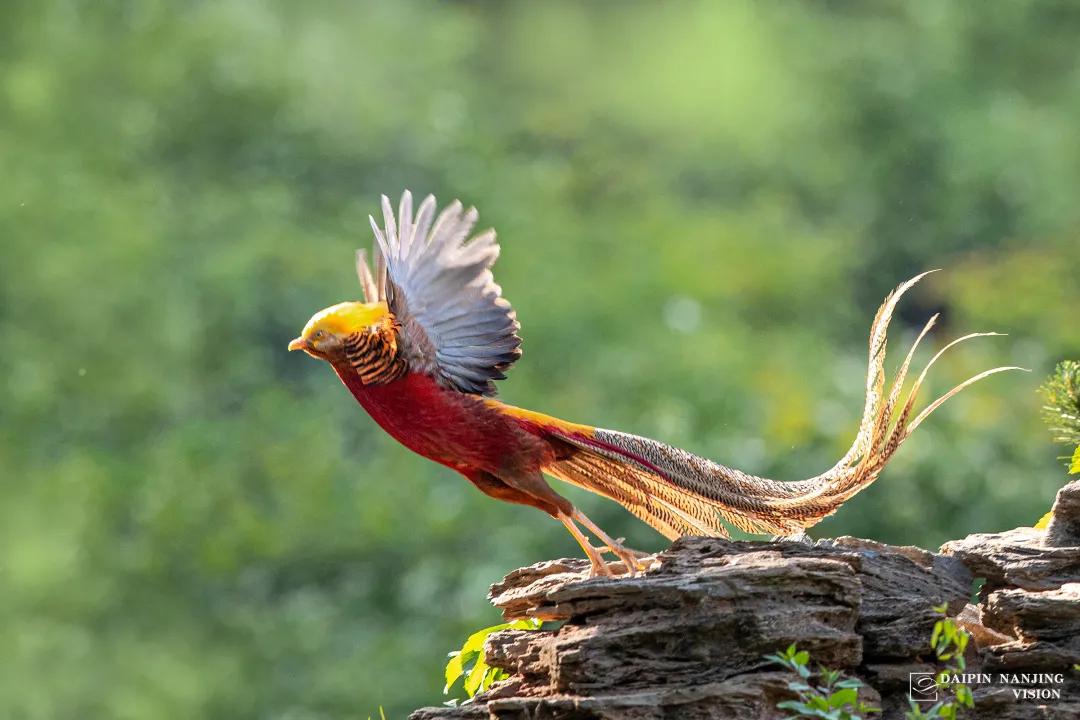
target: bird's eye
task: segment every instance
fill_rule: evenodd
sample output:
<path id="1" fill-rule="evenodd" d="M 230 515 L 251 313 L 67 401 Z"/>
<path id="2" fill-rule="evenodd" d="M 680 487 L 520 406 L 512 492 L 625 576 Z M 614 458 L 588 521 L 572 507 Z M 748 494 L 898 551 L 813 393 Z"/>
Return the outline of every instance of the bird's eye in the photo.
<path id="1" fill-rule="evenodd" d="M 316 330 L 312 336 L 314 340 L 322 340 L 326 333 L 322 330 Z"/>

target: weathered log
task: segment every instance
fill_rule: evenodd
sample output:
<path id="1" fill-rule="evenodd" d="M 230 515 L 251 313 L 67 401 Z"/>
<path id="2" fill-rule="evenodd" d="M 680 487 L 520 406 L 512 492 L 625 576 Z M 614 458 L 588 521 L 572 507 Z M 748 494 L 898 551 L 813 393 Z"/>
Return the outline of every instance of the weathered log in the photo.
<path id="1" fill-rule="evenodd" d="M 1073 482 L 1062 488 L 1057 494 L 1054 505 L 1054 510 L 1046 534 L 1046 544 L 1055 547 L 1075 547 L 1080 546 L 1080 482 Z"/>
<path id="2" fill-rule="evenodd" d="M 1080 554 L 1075 547 L 1047 545 L 1046 530 L 1023 527 L 1000 533 L 970 535 L 966 538 L 946 543 L 942 548 L 942 552 L 963 562 L 975 576 L 985 578 L 984 595 L 1001 588 L 1016 587 L 1036 591 L 1053 589 L 1070 582 L 1080 582 Z"/>
<path id="3" fill-rule="evenodd" d="M 651 570 L 634 577 L 589 578 L 585 560 L 555 560 L 516 570 L 491 587 L 490 600 L 507 618 L 534 617 L 557 622 L 538 631 L 504 631 L 490 636 L 485 649 L 488 662 L 511 675 L 487 692 L 456 708 L 426 708 L 413 713 L 412 720 L 541 720 L 780 718 L 776 703 L 793 696 L 786 686 L 793 677 L 764 658 L 794 643 L 811 653 L 814 662 L 864 680 L 863 701 L 883 706 L 886 718 L 901 717 L 908 706 L 909 673 L 934 673 L 940 669 L 928 644 L 938 605 L 945 604 L 975 639 L 968 651 L 969 673 L 1042 673 L 1011 677 L 1010 683 L 973 683 L 977 705 L 967 718 L 1080 718 L 1080 676 L 1071 669 L 1080 659 L 1080 549 L 1068 544 L 1080 520 L 1080 481 L 1059 493 L 1055 511 L 1056 534 L 1027 528 L 997 534 L 977 535 L 947 544 L 941 554 L 846 537 L 818 543 L 729 541 L 715 538 L 684 538 L 652 558 Z M 1017 688 L 1045 689 L 1048 673 L 1061 698 L 1016 698 Z M 979 605 L 969 605 L 973 575 L 987 578 Z"/>

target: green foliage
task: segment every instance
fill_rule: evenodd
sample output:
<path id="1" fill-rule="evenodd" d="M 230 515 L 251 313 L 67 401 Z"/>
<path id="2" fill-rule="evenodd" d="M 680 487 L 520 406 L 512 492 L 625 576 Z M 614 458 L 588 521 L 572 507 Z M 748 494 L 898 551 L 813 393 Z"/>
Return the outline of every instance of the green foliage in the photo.
<path id="1" fill-rule="evenodd" d="M 770 660 L 798 674 L 799 680 L 788 683 L 788 689 L 797 695 L 797 699 L 778 702 L 776 708 L 794 712 L 789 718 L 818 718 L 822 720 L 859 720 L 867 715 L 880 712 L 879 708 L 870 707 L 858 699 L 858 691 L 865 685 L 856 678 L 843 678 L 840 672 L 819 666 L 815 673 L 809 667 L 810 657 L 808 651 L 800 650 L 793 644 L 781 653 L 765 656 Z"/>
<path id="2" fill-rule="evenodd" d="M 464 677 L 463 688 L 466 696 L 470 698 L 487 689 L 494 682 L 508 677 L 501 669 L 488 666 L 484 653 L 484 644 L 488 636 L 495 632 L 511 629 L 518 630 L 536 630 L 541 628 L 543 622 L 532 619 L 522 619 L 484 628 L 471 634 L 459 650 L 448 653 L 450 659 L 445 668 L 445 679 L 444 694 L 449 694 L 458 679 Z"/>
<path id="3" fill-rule="evenodd" d="M 962 708 L 974 708 L 974 700 L 970 688 L 965 684 L 952 681 L 952 677 L 963 672 L 967 666 L 964 654 L 970 639 L 970 634 L 957 625 L 951 617 L 947 617 L 948 603 L 933 607 L 934 611 L 942 616 L 934 625 L 929 644 L 939 664 L 944 664 L 943 669 L 937 674 L 936 681 L 938 689 L 943 691 L 950 697 L 939 701 L 924 710 L 915 702 L 911 700 L 909 711 L 904 715 L 909 720 L 957 720 Z"/>
<path id="4" fill-rule="evenodd" d="M 1044 421 L 1050 429 L 1053 442 L 1075 445 L 1071 456 L 1064 456 L 1070 474 L 1080 474 L 1080 362 L 1067 360 L 1058 364 L 1054 371 L 1039 389 L 1044 404 L 1041 410 Z M 1052 517 L 1052 511 L 1045 514 L 1035 525 L 1035 529 L 1046 529 Z"/>
<path id="5" fill-rule="evenodd" d="M 579 421 L 653 436 L 759 475 L 798 480 L 829 468 L 850 444 L 862 405 L 867 330 L 878 302 L 891 287 L 922 269 L 943 267 L 904 302 L 890 349 L 895 367 L 913 327 L 941 308 L 947 321 L 925 345 L 979 329 L 1010 333 L 961 347 L 932 369 L 927 395 L 995 364 L 1048 369 L 1080 349 L 1080 225 L 1076 58 L 1080 11 L 1075 3 L 959 3 L 547 2 L 543 3 L 41 0 L 0 2 L 0 379 L 0 648 L 0 716 L 30 719 L 353 718 L 378 700 L 391 718 L 440 700 L 441 651 L 492 620 L 483 594 L 508 569 L 581 551 L 560 525 L 535 510 L 492 501 L 449 470 L 410 455 L 367 419 L 326 367 L 284 349 L 315 310 L 358 295 L 351 253 L 371 240 L 366 218 L 382 194 L 409 188 L 475 204 L 503 243 L 496 276 L 522 321 L 526 353 L 499 391 L 507 402 Z M 996 376 L 956 397 L 922 426 L 872 487 L 813 531 L 934 548 L 948 538 L 1025 524 L 1045 510 L 1060 483 L 1029 377 Z M 610 534 L 644 550 L 666 542 L 615 504 L 568 488 L 567 494 Z"/>
<path id="6" fill-rule="evenodd" d="M 1080 472 L 1080 361 L 1066 360 L 1058 364 L 1051 375 L 1040 388 L 1040 393 L 1043 399 L 1042 416 L 1051 431 L 1053 442 L 1076 446 L 1071 456 L 1070 473 Z"/>

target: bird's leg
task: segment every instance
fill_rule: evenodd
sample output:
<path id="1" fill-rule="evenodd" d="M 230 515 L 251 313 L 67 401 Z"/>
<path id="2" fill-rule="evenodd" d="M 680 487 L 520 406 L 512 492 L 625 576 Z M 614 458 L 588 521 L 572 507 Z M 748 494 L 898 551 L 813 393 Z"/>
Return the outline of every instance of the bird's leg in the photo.
<path id="1" fill-rule="evenodd" d="M 614 574 L 604 561 L 601 554 L 577 526 L 575 520 L 583 523 L 618 557 L 623 561 L 628 573 L 632 575 L 639 566 L 632 553 L 617 542 L 613 540 L 567 500 L 556 493 L 548 484 L 540 472 L 510 474 L 500 478 L 500 487 L 486 487 L 490 482 L 484 483 L 470 477 L 480 488 L 489 494 L 516 502 L 533 505 L 544 510 L 558 519 L 566 528 L 583 549 L 591 564 L 591 576 L 610 576 Z"/>
<path id="2" fill-rule="evenodd" d="M 625 546 L 625 538 L 619 537 L 621 538 L 615 538 L 615 542 L 621 546 L 624 551 L 636 559 L 640 560 L 653 555 L 653 553 L 631 549 Z M 606 546 L 600 549 L 603 551 L 611 551 L 611 548 Z"/>
<path id="3" fill-rule="evenodd" d="M 645 571 L 648 566 L 640 561 L 646 554 L 626 548 L 619 540 L 614 540 L 579 510 L 575 508 L 572 513 L 572 519 L 581 523 L 593 533 L 606 545 L 608 549 L 623 562 L 629 574 L 634 575 L 638 571 Z"/>
<path id="4" fill-rule="evenodd" d="M 556 517 L 560 520 L 586 553 L 591 565 L 590 577 L 602 576 L 613 576 L 613 573 L 607 566 L 597 549 L 592 546 L 589 540 L 574 523 L 573 519 L 560 511 Z"/>

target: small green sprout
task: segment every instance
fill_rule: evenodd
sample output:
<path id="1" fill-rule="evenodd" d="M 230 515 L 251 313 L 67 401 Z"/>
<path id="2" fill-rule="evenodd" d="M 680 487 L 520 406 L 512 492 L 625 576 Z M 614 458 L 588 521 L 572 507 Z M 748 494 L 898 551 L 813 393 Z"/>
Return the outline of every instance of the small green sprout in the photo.
<path id="1" fill-rule="evenodd" d="M 819 665 L 815 674 L 809 667 L 810 656 L 807 651 L 798 649 L 793 643 L 784 652 L 765 656 L 769 660 L 786 668 L 798 675 L 799 679 L 788 683 L 788 689 L 797 695 L 797 700 L 788 700 L 777 703 L 777 709 L 793 711 L 788 720 L 800 718 L 816 718 L 822 720 L 860 720 L 871 713 L 880 713 L 880 708 L 870 707 L 858 699 L 858 691 L 865 685 L 857 678 L 843 678 L 840 671 L 828 669 Z M 816 674 L 818 684 L 811 684 L 811 679 Z"/>
<path id="2" fill-rule="evenodd" d="M 956 624 L 954 620 L 947 616 L 948 602 L 933 607 L 934 612 L 942 616 L 934 625 L 930 640 L 930 647 L 934 652 L 939 663 L 948 663 L 936 677 L 936 684 L 938 688 L 945 691 L 949 698 L 938 702 L 924 710 L 914 701 L 910 701 L 909 711 L 905 715 L 906 720 L 957 720 L 961 708 L 974 708 L 974 699 L 971 689 L 965 684 L 952 682 L 951 678 L 958 674 L 962 674 L 966 667 L 964 654 L 970 640 L 970 634 Z"/>
<path id="3" fill-rule="evenodd" d="M 491 667 L 485 659 L 483 645 L 488 636 L 495 632 L 508 629 L 525 630 L 538 630 L 542 625 L 542 621 L 531 619 L 523 619 L 484 628 L 471 634 L 460 649 L 448 653 L 449 660 L 445 669 L 445 679 L 444 694 L 449 694 L 458 679 L 464 677 L 463 688 L 469 699 L 486 690 L 495 682 L 506 678 L 507 674 L 499 668 Z"/>

